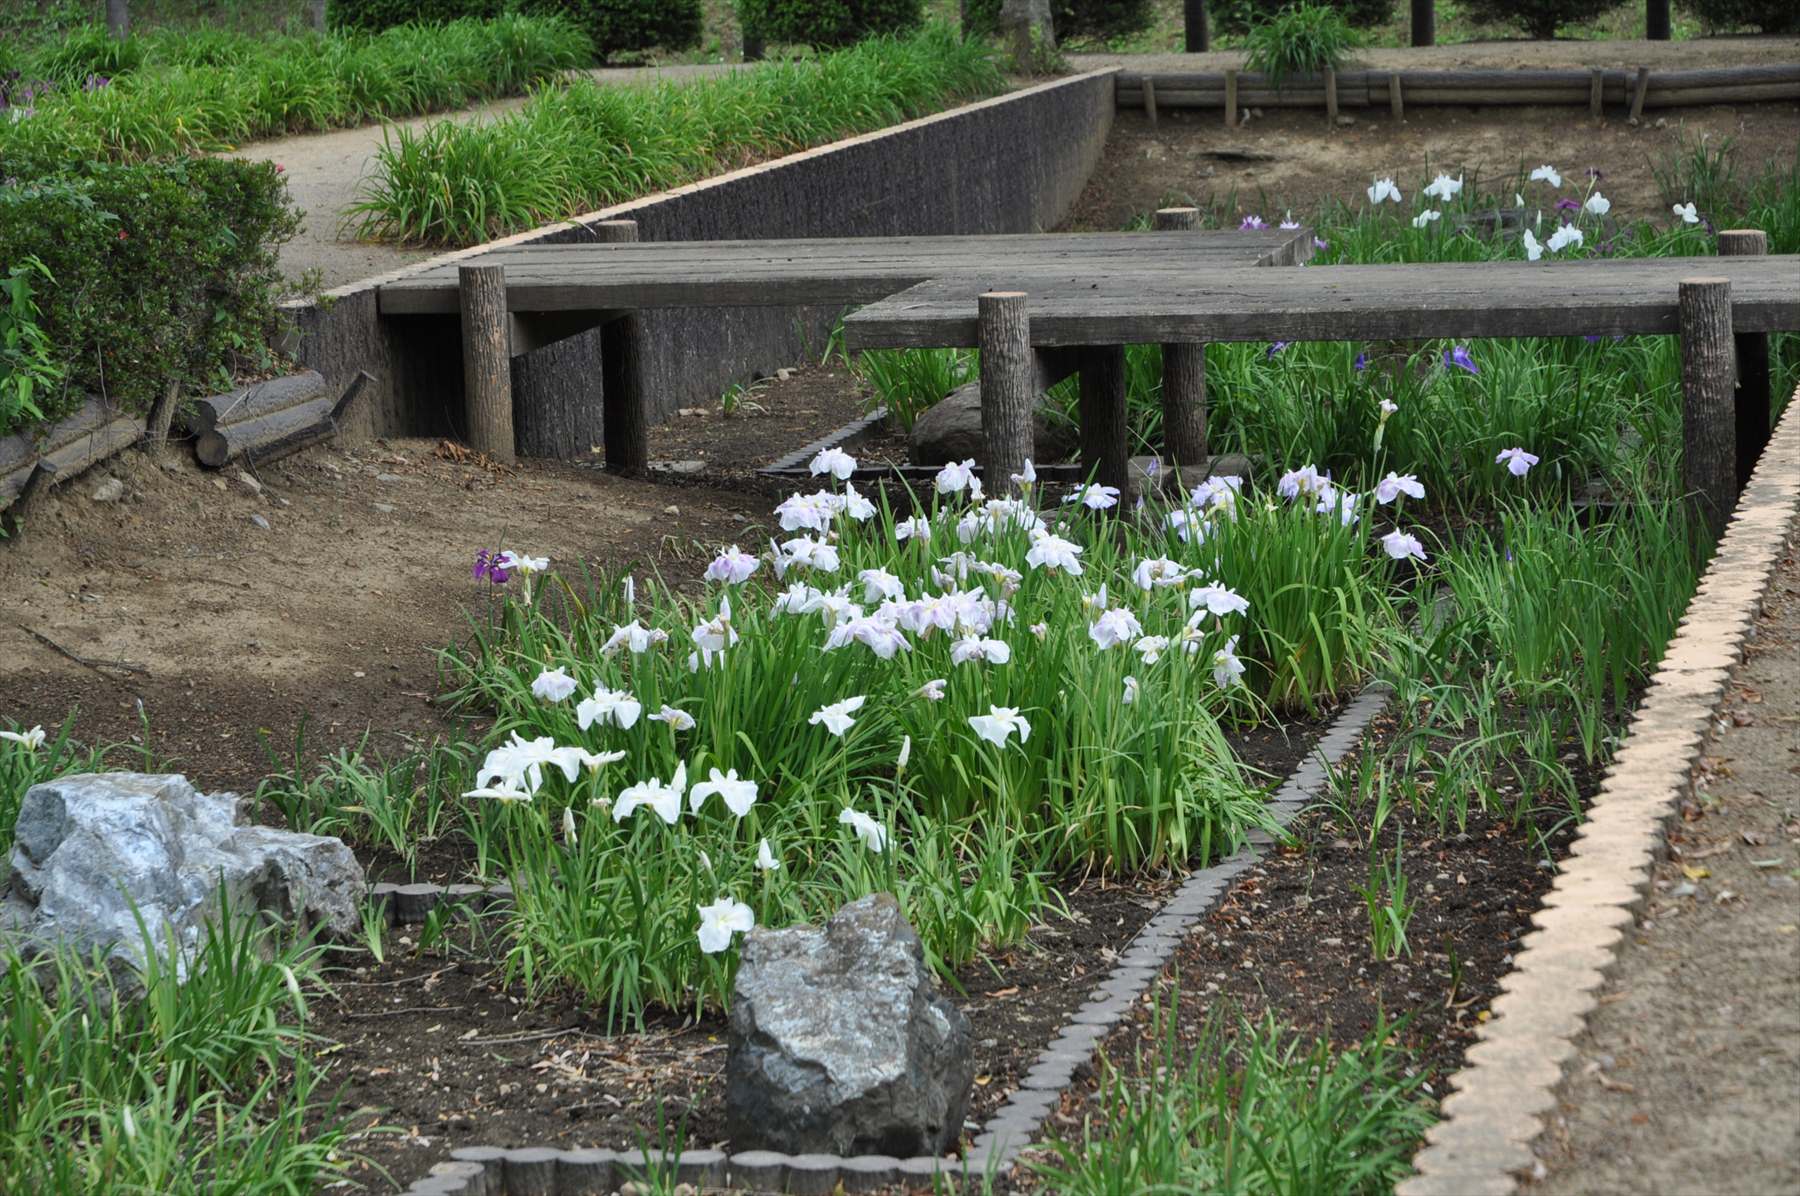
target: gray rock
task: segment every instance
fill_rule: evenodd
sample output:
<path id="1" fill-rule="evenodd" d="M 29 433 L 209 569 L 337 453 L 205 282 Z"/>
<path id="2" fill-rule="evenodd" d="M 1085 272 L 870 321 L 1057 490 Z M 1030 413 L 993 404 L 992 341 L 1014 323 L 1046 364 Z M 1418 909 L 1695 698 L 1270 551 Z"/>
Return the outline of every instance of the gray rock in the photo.
<path id="1" fill-rule="evenodd" d="M 97 503 L 111 503 L 116 502 L 123 498 L 125 493 L 124 483 L 116 477 L 108 476 L 101 479 L 90 492 L 90 498 Z"/>
<path id="2" fill-rule="evenodd" d="M 911 432 L 909 454 L 913 464 L 935 466 L 985 455 L 978 383 L 971 383 L 957 389 L 919 416 Z M 1047 404 L 1040 402 L 1034 414 L 1033 461 L 1039 463 L 1060 461 L 1075 449 L 1077 430 L 1059 416 L 1053 417 Z"/>
<path id="3" fill-rule="evenodd" d="M 141 964 L 143 942 L 137 918 L 160 945 L 171 933 L 184 954 L 199 946 L 222 889 L 234 915 L 265 914 L 296 928 L 317 927 L 331 936 L 348 939 L 360 930 L 359 902 L 367 886 L 359 862 L 340 840 L 242 823 L 236 794 L 201 794 L 181 775 L 107 773 L 70 775 L 33 786 L 22 798 L 10 860 L 10 889 L 0 907 L 0 930 L 24 940 L 23 947 L 62 939 L 89 950 L 101 947 L 121 963 Z"/>
<path id="4" fill-rule="evenodd" d="M 891 895 L 878 894 L 847 904 L 824 927 L 752 931 L 745 941 L 731 1006 L 726 1098 L 728 1127 L 735 1149 L 907 1157 L 944 1154 L 960 1135 L 973 1078 L 969 1022 L 939 991 L 918 939 Z"/>
<path id="5" fill-rule="evenodd" d="M 271 530 L 271 526 L 268 520 L 264 516 L 259 513 L 252 513 L 249 518 L 253 525 L 262 530 Z"/>

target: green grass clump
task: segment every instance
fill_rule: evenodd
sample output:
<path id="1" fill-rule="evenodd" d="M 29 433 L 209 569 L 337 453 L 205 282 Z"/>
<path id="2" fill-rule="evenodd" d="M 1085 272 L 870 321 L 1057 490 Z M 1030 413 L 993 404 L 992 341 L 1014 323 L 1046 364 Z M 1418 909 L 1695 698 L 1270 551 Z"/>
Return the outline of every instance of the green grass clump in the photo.
<path id="1" fill-rule="evenodd" d="M 592 61 L 588 36 L 562 19 L 515 16 L 430 27 L 403 26 L 376 34 L 258 37 L 215 31 L 156 31 L 118 43 L 91 29 L 77 30 L 23 65 L 24 75 L 56 84 L 25 116 L 0 122 L 0 165 L 15 156 L 28 161 L 135 160 L 229 150 L 247 141 L 446 110 L 523 91 L 566 70 Z"/>
<path id="2" fill-rule="evenodd" d="M 1283 8 L 1272 16 L 1257 21 L 1245 35 L 1246 67 L 1264 74 L 1271 86 L 1279 89 L 1291 75 L 1318 75 L 1327 69 L 1337 69 L 1360 41 L 1339 8 L 1303 3 Z"/>
<path id="3" fill-rule="evenodd" d="M 1192 1049 L 1181 1045 L 1177 1002 L 1159 1010 L 1155 1043 L 1128 1068 L 1108 1067 L 1098 1100 L 1101 1116 L 1084 1127 L 1080 1140 L 1049 1142 L 1050 1160 L 1032 1167 L 1049 1189 L 1065 1196 L 1141 1196 L 1146 1193 L 1202 1192 L 1236 1196 L 1372 1196 L 1388 1193 L 1409 1170 L 1408 1161 L 1434 1117 L 1406 1051 L 1394 1045 L 1399 1026 L 1379 1023 L 1366 1037 L 1338 1051 L 1325 1039 L 1308 1040 L 1268 1016 L 1260 1020 L 1210 1018 Z"/>
<path id="4" fill-rule="evenodd" d="M 351 208 L 364 238 L 435 244 L 472 244 L 863 131 L 880 128 L 965 100 L 998 92 L 1005 84 L 987 48 L 934 23 L 913 36 L 877 38 L 817 59 L 774 62 L 704 81 L 626 89 L 583 81 L 538 90 L 522 111 L 488 123 L 441 123 L 394 131 L 377 155 L 377 168 L 363 198 Z"/>

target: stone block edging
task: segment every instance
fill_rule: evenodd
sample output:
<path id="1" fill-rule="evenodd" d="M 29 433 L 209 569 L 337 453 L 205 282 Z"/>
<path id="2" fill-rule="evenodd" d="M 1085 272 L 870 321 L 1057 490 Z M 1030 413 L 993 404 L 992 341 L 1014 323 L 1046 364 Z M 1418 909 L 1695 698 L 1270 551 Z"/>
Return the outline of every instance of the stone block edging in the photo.
<path id="1" fill-rule="evenodd" d="M 1520 1190 L 1516 1174 L 1533 1165 L 1533 1144 L 1556 1103 L 1556 1093 L 1628 927 L 1646 896 L 1653 858 L 1663 850 L 1663 827 L 1692 789 L 1693 771 L 1787 537 L 1800 525 L 1800 395 L 1796 392 L 1740 497 L 1737 508 L 1592 804 L 1581 830 L 1519 951 L 1462 1070 L 1450 1079 L 1442 1114 L 1413 1163 L 1417 1174 L 1398 1185 L 1397 1196 L 1505 1196 Z"/>
<path id="2" fill-rule="evenodd" d="M 938 1173 L 978 1176 L 1008 1168 L 1041 1129 L 1050 1111 L 1107 1034 L 1148 991 L 1179 944 L 1237 876 L 1252 866 L 1275 840 L 1267 831 L 1254 831 L 1241 851 L 1189 876 L 1122 950 L 1114 966 L 1098 981 L 1089 1001 L 1075 1011 L 1023 1075 L 1021 1085 L 978 1132 L 966 1157 L 793 1155 L 762 1151 L 686 1150 L 669 1157 L 654 1152 L 477 1146 L 458 1149 L 407 1190 L 409 1196 L 569 1196 L 611 1192 L 633 1173 L 653 1168 L 695 1186 L 722 1185 L 800 1196 L 828 1196 L 841 1186 L 846 1193 L 871 1192 L 908 1180 L 927 1187 Z M 1308 755 L 1266 804 L 1276 824 L 1285 827 L 1318 795 L 1331 769 L 1352 750 L 1391 697 L 1386 686 L 1373 683 L 1343 709 Z M 375 885 L 389 900 L 390 918 L 400 924 L 423 920 L 433 907 L 447 901 L 468 901 L 476 905 L 505 899 L 504 886 Z"/>

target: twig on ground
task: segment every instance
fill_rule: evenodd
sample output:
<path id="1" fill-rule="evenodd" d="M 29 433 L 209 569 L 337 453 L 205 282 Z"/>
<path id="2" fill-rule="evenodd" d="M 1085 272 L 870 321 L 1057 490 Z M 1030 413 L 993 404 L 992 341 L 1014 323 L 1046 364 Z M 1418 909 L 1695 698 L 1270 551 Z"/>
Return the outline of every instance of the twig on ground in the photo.
<path id="1" fill-rule="evenodd" d="M 21 623 L 18 627 L 47 647 L 73 662 L 92 670 L 105 677 L 104 669 L 114 669 L 149 677 L 150 673 L 146 667 L 131 662 L 90 659 L 77 654 L 57 643 L 49 637 Z M 108 676 L 107 680 L 117 680 Z"/>

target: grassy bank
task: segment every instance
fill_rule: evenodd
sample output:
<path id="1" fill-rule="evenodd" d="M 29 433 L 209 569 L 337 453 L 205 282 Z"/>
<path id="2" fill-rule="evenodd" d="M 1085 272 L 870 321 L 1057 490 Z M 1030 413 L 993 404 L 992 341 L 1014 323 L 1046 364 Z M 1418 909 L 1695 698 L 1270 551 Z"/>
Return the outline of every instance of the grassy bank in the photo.
<path id="1" fill-rule="evenodd" d="M 616 88 L 582 82 L 540 90 L 518 114 L 474 126 L 440 122 L 419 130 L 397 129 L 382 150 L 366 197 L 354 209 L 364 238 L 431 244 L 472 244 L 854 134 L 882 127 L 1002 90 L 1005 84 L 986 46 L 963 40 L 946 26 L 933 25 L 910 37 L 877 39 L 811 60 L 773 62 L 715 79 L 647 88 Z"/>

